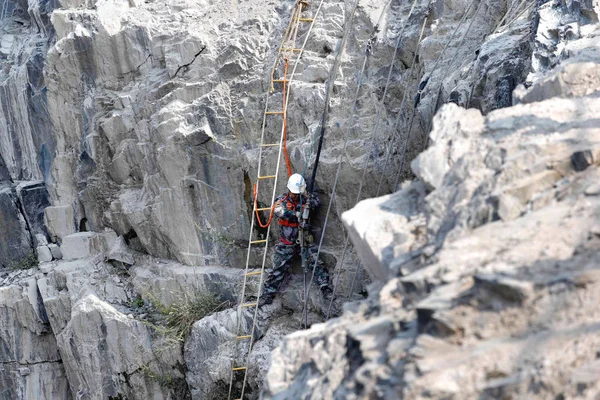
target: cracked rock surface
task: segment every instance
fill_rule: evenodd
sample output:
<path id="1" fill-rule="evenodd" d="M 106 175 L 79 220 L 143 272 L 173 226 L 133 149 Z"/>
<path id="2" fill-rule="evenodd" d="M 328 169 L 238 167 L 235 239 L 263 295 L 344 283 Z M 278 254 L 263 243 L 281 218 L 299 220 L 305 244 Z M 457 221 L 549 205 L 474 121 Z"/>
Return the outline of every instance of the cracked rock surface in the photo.
<path id="1" fill-rule="evenodd" d="M 598 392 L 598 277 L 596 265 L 600 234 L 597 217 L 599 147 L 598 2 L 594 0 L 418 0 L 414 2 L 361 0 L 334 81 L 315 191 L 326 206 L 333 200 L 327 231 L 323 231 L 325 208 L 314 214 L 317 237 L 324 235 L 323 259 L 332 276 L 341 270 L 332 320 L 325 322 L 327 306 L 315 288 L 309 296 L 308 330 L 302 330 L 303 277 L 296 266 L 277 301 L 261 312 L 256 342 L 249 359 L 247 398 L 451 398 L 579 398 L 596 399 Z M 249 321 L 231 305 L 238 301 L 252 211 L 262 118 L 272 65 L 294 1 L 197 0 L 0 0 L 0 400 L 210 399 L 226 397 L 236 326 Z M 324 1 L 292 83 L 288 116 L 288 145 L 293 171 L 310 174 L 332 66 L 354 1 Z M 170 312 L 206 294 L 220 302 L 176 335 L 169 330 Z M 282 123 L 269 121 L 265 133 L 267 143 L 278 141 Z M 262 171 L 275 171 L 277 149 L 267 149 Z M 266 183 L 258 195 L 259 207 L 269 206 L 271 190 Z M 354 249 L 341 261 L 347 227 Z M 334 199 L 329 198 L 340 157 L 343 161 Z M 262 251 L 250 253 L 250 267 L 261 267 Z M 283 193 L 286 174 L 282 168 L 277 191 Z M 361 90 L 356 87 L 367 49 Z"/>
<path id="2" fill-rule="evenodd" d="M 588 39 L 597 35 L 598 23 L 580 28 L 587 33 L 566 44 L 554 43 L 553 51 L 562 46 L 577 50 L 559 56 L 568 58 L 562 65 L 553 57 L 556 67 L 537 77 L 528 88 L 522 87 L 514 92 L 519 104 L 487 113 L 450 104 L 444 105 L 434 118 L 429 147 L 410 164 L 416 178 L 394 194 L 362 202 L 343 216 L 364 266 L 375 281 L 366 301 L 348 304 L 341 317 L 286 337 L 274 353 L 266 383 L 266 398 L 374 398 L 525 399 L 566 398 L 595 399 L 600 394 L 598 360 L 600 345 L 600 316 L 597 309 L 600 287 L 598 217 L 600 202 L 598 186 L 600 150 L 598 71 L 600 60 L 597 43 Z M 560 6 L 548 1 L 539 10 L 542 21 L 551 12 L 560 18 Z M 537 49 L 533 60 L 549 56 Z M 598 4 L 584 15 L 597 15 Z M 547 49 L 548 43 L 536 42 L 537 47 Z"/>

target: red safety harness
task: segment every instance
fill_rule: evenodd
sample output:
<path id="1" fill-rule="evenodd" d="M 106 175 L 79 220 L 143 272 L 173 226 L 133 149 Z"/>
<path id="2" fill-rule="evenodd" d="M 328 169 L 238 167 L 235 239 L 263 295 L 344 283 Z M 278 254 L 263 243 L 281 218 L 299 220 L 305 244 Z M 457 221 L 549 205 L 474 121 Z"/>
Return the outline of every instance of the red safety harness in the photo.
<path id="1" fill-rule="evenodd" d="M 299 222 L 291 222 L 285 219 L 278 219 L 278 223 L 280 226 L 287 227 L 296 228 L 300 226 Z M 297 203 L 293 202 L 289 197 L 290 196 L 286 196 L 283 200 L 283 202 L 287 200 L 286 204 L 286 208 L 289 210 L 295 210 Z M 289 241 L 282 237 L 280 237 L 281 242 L 286 245 L 293 245 L 294 243 Z"/>

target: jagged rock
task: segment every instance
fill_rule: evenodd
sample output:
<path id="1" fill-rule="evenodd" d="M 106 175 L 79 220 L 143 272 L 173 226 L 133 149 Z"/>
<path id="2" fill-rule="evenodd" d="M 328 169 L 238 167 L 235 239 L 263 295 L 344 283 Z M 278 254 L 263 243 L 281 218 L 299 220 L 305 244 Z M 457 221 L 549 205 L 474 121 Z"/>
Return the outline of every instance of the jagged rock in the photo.
<path id="1" fill-rule="evenodd" d="M 31 182 L 22 182 L 17 185 L 15 189 L 24 213 L 30 233 L 33 237 L 35 246 L 43 245 L 47 244 L 47 232 L 44 223 L 44 209 L 50 205 L 49 193 L 48 195 L 44 181 L 35 181 Z M 38 235 L 40 238 L 38 241 Z"/>
<path id="2" fill-rule="evenodd" d="M 5 266 L 12 262 L 19 262 L 33 251 L 30 233 L 27 228 L 26 221 L 18 205 L 18 200 L 10 186 L 0 186 L 0 219 L 2 222 L 0 225 L 0 265 Z"/>
<path id="3" fill-rule="evenodd" d="M 124 238 L 120 235 L 115 241 L 113 245 L 108 253 L 107 260 L 112 261 L 118 261 L 125 264 L 129 265 L 133 265 L 135 262 L 134 253 L 128 248 Z"/>
<path id="4" fill-rule="evenodd" d="M 335 82 L 316 188 L 327 205 L 346 129 L 351 133 L 324 242 L 330 259 L 338 257 L 344 238 L 340 215 L 354 204 L 363 165 L 367 165 L 363 197 L 390 191 L 394 181 L 414 175 L 422 182 L 404 184 L 401 193 L 369 201 L 345 215 L 359 255 L 375 281 L 370 300 L 346 307 L 352 316 L 287 337 L 273 362 L 266 396 L 354 398 L 485 397 L 496 398 L 535 394 L 555 398 L 594 395 L 592 352 L 580 350 L 597 347 L 595 327 L 598 290 L 594 274 L 577 268 L 597 264 L 596 196 L 581 194 L 598 179 L 597 99 L 595 95 L 598 5 L 590 1 L 524 3 L 520 0 L 435 2 L 418 0 L 412 18 L 405 20 L 412 3 L 361 0 L 350 40 Z M 188 296 L 209 290 L 235 301 L 241 269 L 245 261 L 258 153 L 258 138 L 271 66 L 293 2 L 91 0 L 0 1 L 0 182 L 32 182 L 31 210 L 12 188 L 0 200 L 0 264 L 20 246 L 28 252 L 43 244 L 36 241 L 44 184 L 52 199 L 44 214 L 51 240 L 63 245 L 65 258 L 90 257 L 49 263 L 41 268 L 0 274 L 3 286 L 34 278 L 53 333 L 59 337 L 73 393 L 66 386 L 60 361 L 31 365 L 32 374 L 0 381 L 10 400 L 21 394 L 31 398 L 185 398 L 157 382 L 180 378 L 183 361 L 176 350 L 158 351 L 146 325 L 132 317 L 148 314 L 132 308 L 150 286 L 153 297 L 171 305 L 175 293 Z M 290 157 L 295 172 L 310 164 L 325 102 L 324 88 L 352 2 L 324 2 L 292 84 L 288 116 Z M 289 329 L 299 329 L 300 275 L 295 275 L 283 299 L 283 313 L 257 344 L 251 358 L 250 396 L 257 397 L 262 375 L 269 365 L 269 351 Z M 204 331 L 199 337 L 215 348 L 198 347 L 207 358 L 196 364 L 198 379 L 216 394 L 229 374 L 219 374 L 217 387 L 205 368 L 230 338 L 224 334 L 213 343 Z M 352 102 L 367 40 L 374 34 L 368 61 L 356 108 Z M 433 126 L 432 147 L 411 163 L 428 141 L 430 120 L 447 100 L 482 112 L 445 105 Z M 29 316 L 8 329 L 10 338 L 31 338 Z M 524 80 L 533 66 L 520 106 L 490 112 L 513 104 L 512 89 Z M 282 125 L 269 121 L 265 138 L 277 140 Z M 420 334 L 417 320 L 426 312 L 434 328 Z M 163 261 L 125 251 L 123 240 L 133 249 L 179 262 Z M 271 190 L 261 186 L 258 202 L 269 205 Z M 389 65 L 399 32 L 404 32 L 393 68 Z M 454 289 L 475 276 L 480 278 L 468 292 Z M 323 312 L 325 306 L 312 294 L 310 311 Z M 540 341 L 541 355 L 519 358 Z M 354 271 L 356 260 L 348 255 L 341 271 Z M 260 248 L 249 257 L 252 268 L 261 262 Z M 560 356 L 567 362 L 558 374 L 551 366 Z M 275 156 L 260 165 L 266 171 L 275 171 Z M 557 64 L 565 67 L 545 81 L 546 71 Z M 541 98 L 555 92 L 570 100 Z M 317 228 L 323 223 L 324 212 L 315 213 Z M 556 269 L 571 271 L 556 281 Z M 383 8 L 382 25 L 374 27 Z M 309 322 L 323 319 L 311 312 Z M 380 104 L 384 86 L 389 94 Z M 418 40 L 424 20 L 423 41 Z M 575 80 L 566 75 L 581 72 Z"/>
<path id="5" fill-rule="evenodd" d="M 51 331 L 48 319 L 42 302 L 39 296 L 35 279 L 26 279 L 16 284 L 0 287 L 0 307 L 2 314 L 0 321 L 0 341 L 4 344 L 0 353 L 0 384 L 2 388 L 0 399 L 65 399 L 70 398 L 71 394 L 55 338 Z"/>
<path id="6" fill-rule="evenodd" d="M 406 254 L 405 262 L 411 259 L 411 251 L 415 250 L 422 239 L 419 234 L 419 227 L 425 223 L 418 216 L 425 191 L 423 186 L 416 185 L 407 189 L 379 198 L 362 202 L 357 207 L 343 214 L 344 221 L 363 264 L 373 279 L 385 281 L 398 272 L 397 267 L 392 270 L 391 262 L 400 254 Z M 379 229 L 372 229 L 375 225 Z M 395 229 L 402 226 L 402 230 Z"/>
<path id="7" fill-rule="evenodd" d="M 600 79 L 599 64 L 592 62 L 576 62 L 578 59 L 570 59 L 555 69 L 549 74 L 537 82 L 527 89 L 521 85 L 514 91 L 513 96 L 515 103 L 530 103 L 538 101 L 542 101 L 554 97 L 579 97 L 600 91 Z"/>
<path id="8" fill-rule="evenodd" d="M 597 357 L 588 351 L 598 347 L 598 250 L 600 246 L 596 218 L 600 204 L 594 185 L 599 180 L 600 133 L 596 121 L 600 105 L 598 93 L 589 93 L 576 78 L 572 85 L 563 78 L 559 97 L 544 98 L 546 81 L 540 78 L 548 67 L 541 62 L 557 63 L 563 37 L 547 37 L 536 49 L 534 60 L 539 75 L 528 101 L 484 115 L 452 105 L 443 105 L 435 119 L 430 147 L 411 164 L 419 181 L 405 183 L 397 195 L 428 186 L 412 219 L 398 217 L 407 198 L 393 195 L 361 202 L 344 216 L 367 271 L 376 279 L 388 282 L 372 287 L 368 300 L 347 308 L 339 319 L 287 337 L 273 353 L 264 398 L 336 397 L 345 398 L 470 398 L 571 397 L 593 398 L 598 393 L 593 371 Z M 401 265 L 397 270 L 382 268 L 383 249 L 403 243 L 413 220 L 423 221 L 419 228 L 421 239 L 385 260 L 388 265 Z M 598 62 L 598 53 L 589 52 L 599 27 L 595 22 L 579 32 L 588 38 L 568 44 L 571 50 L 581 49 L 590 62 Z M 555 1 L 538 5 L 542 18 L 556 18 L 556 22 L 567 20 L 571 3 L 560 9 Z M 376 339 L 356 335 L 357 328 L 373 324 Z M 587 3 L 579 5 L 594 17 L 599 10 Z M 585 27 L 583 20 L 575 19 L 574 26 Z M 392 240 L 385 237 L 390 233 L 399 232 Z M 542 53 L 552 47 L 556 54 Z"/>
<path id="9" fill-rule="evenodd" d="M 235 342 L 237 334 L 239 313 L 234 309 L 229 309 L 204 318 L 193 325 L 190 336 L 185 345 L 185 358 L 188 369 L 187 380 L 191 390 L 192 398 L 197 400 L 227 397 Z M 260 324 L 268 323 L 270 326 L 262 332 L 260 341 L 256 344 L 248 361 L 249 370 L 246 390 L 252 397 L 256 397 L 255 388 L 262 385 L 262 378 L 267 371 L 270 360 L 269 353 L 276 347 L 284 336 L 294 331 L 295 322 L 286 317 L 275 318 L 280 310 L 281 305 L 277 303 L 259 308 L 259 316 Z M 246 359 L 248 339 L 240 340 L 236 361 Z M 252 319 L 244 318 L 241 323 L 247 333 L 252 323 Z M 241 388 L 241 379 L 236 379 L 234 386 L 234 396 Z"/>
<path id="10" fill-rule="evenodd" d="M 72 392 L 87 396 L 91 399 L 101 399 L 123 396 L 133 399 L 145 399 L 149 398 L 164 399 L 168 398 L 168 389 L 164 388 L 145 371 L 158 361 L 147 343 L 151 343 L 151 337 L 148 327 L 141 322 L 128 317 L 94 295 L 90 293 L 73 305 L 71 318 L 64 328 L 56 337 Z M 81 346 L 73 346 L 73 342 L 84 344 L 98 351 L 83 351 Z"/>
<path id="11" fill-rule="evenodd" d="M 109 250 L 113 245 L 117 238 L 114 233 L 80 232 L 63 237 L 63 242 L 60 249 L 64 259 L 69 260 L 81 258 L 85 258 L 100 254 Z"/>
<path id="12" fill-rule="evenodd" d="M 75 219 L 72 206 L 55 206 L 53 207 L 47 207 L 44 212 L 45 216 L 45 226 L 47 227 L 53 241 L 62 241 L 67 236 L 76 233 L 75 224 Z"/>

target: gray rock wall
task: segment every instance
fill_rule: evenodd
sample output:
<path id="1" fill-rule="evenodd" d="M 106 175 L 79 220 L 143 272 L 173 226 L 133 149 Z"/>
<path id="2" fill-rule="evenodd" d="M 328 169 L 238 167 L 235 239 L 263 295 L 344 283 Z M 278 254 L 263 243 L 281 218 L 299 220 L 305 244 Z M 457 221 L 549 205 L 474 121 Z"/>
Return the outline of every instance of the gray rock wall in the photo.
<path id="1" fill-rule="evenodd" d="M 6 324 L 0 339 L 11 343 L 0 378 L 13 399 L 126 398 L 211 398 L 226 387 L 232 327 L 239 317 L 230 309 L 195 323 L 184 351 L 156 337 L 145 312 L 132 305 L 157 299 L 166 305 L 199 293 L 216 292 L 225 300 L 234 301 L 247 246 L 260 128 L 270 69 L 293 2 L 90 0 L 0 1 L 0 265 L 5 266 L 36 250 L 44 262 L 38 271 L 0 271 L 1 285 L 15 295 L 28 288 L 23 318 L 6 299 Z M 564 290 L 593 301 L 595 278 L 570 257 L 576 248 L 591 258 L 587 234 L 571 234 L 573 227 L 593 219 L 592 200 L 582 197 L 578 179 L 593 180 L 597 62 L 597 4 L 587 1 L 417 1 L 410 19 L 411 2 L 361 1 L 335 83 L 316 189 L 327 206 L 346 130 L 350 134 L 326 236 L 325 253 L 331 271 L 338 262 L 344 237 L 341 214 L 354 206 L 363 166 L 368 162 L 362 198 L 393 192 L 397 182 L 418 178 L 387 197 L 365 201 L 347 214 L 347 224 L 358 253 L 375 284 L 367 301 L 349 308 L 341 319 L 283 338 L 300 327 L 301 277 L 295 273 L 284 296 L 264 317 L 272 322 L 259 328 L 262 338 L 251 356 L 250 397 L 257 398 L 275 346 L 265 396 L 385 397 L 417 398 L 428 390 L 441 398 L 463 389 L 468 396 L 512 394 L 524 389 L 529 375 L 513 375 L 514 354 L 499 346 L 495 351 L 507 353 L 506 364 L 494 369 L 479 359 L 478 364 L 491 378 L 463 372 L 480 386 L 469 387 L 449 376 L 448 361 L 435 359 L 438 350 L 467 343 L 474 352 L 492 345 L 479 337 L 507 340 L 515 331 L 468 330 L 457 315 L 469 312 L 473 321 L 489 317 L 486 310 L 501 305 L 493 322 L 504 326 L 513 314 L 504 311 L 503 302 L 518 302 L 535 326 L 542 324 L 543 309 L 534 304 L 532 290 L 547 303 L 562 302 L 567 310 L 573 305 L 544 280 L 540 289 L 511 274 L 550 254 L 562 263 L 573 263 L 574 286 Z M 330 71 L 352 1 L 326 2 L 323 6 L 291 89 L 288 147 L 294 170 L 309 174 Z M 542 227 L 557 234 L 537 240 L 539 248 L 564 233 L 564 247 L 540 250 L 531 260 L 511 252 L 503 262 L 509 266 L 481 272 L 477 269 L 510 249 L 488 246 L 491 225 L 503 241 L 527 240 Z M 569 318 L 551 321 L 551 331 L 528 331 L 520 345 L 543 336 L 573 349 L 573 336 L 593 345 L 594 315 L 562 343 Z M 585 221 L 574 218 L 563 228 L 543 225 L 542 213 L 559 212 L 565 219 L 582 208 Z M 339 288 L 356 299 L 349 282 L 359 260 L 352 254 L 346 258 Z M 310 300 L 310 323 L 321 322 L 327 307 L 314 292 Z M 374 36 L 356 109 L 353 102 L 366 44 Z M 28 348 L 17 337 L 39 345 L 35 367 L 18 353 Z M 592 364 L 573 371 L 573 383 L 590 385 Z M 267 142 L 277 139 L 281 126 L 271 122 L 266 129 Z M 390 64 L 399 33 L 404 32 L 392 71 Z M 569 198 L 569 207 L 547 208 L 560 198 Z M 365 291 L 369 279 L 359 277 L 358 292 Z M 274 157 L 264 163 L 263 170 L 274 171 Z M 265 189 L 258 198 L 265 205 L 271 200 Z M 317 229 L 323 226 L 324 210 L 317 214 Z M 559 378 L 549 369 L 543 382 Z M 389 76 L 388 96 L 381 100 Z M 488 251 L 478 259 L 479 246 Z M 553 385 L 546 393 L 558 395 Z"/>
<path id="2" fill-rule="evenodd" d="M 429 147 L 410 164 L 416 179 L 394 194 L 364 201 L 343 215 L 362 262 L 374 281 L 367 300 L 347 305 L 343 316 L 287 337 L 272 354 L 272 363 L 266 378 L 264 398 L 400 398 L 405 399 L 596 398 L 600 392 L 597 354 L 599 333 L 597 252 L 600 245 L 597 232 L 599 131 L 596 116 L 600 105 L 597 72 L 600 60 L 597 43 L 599 4 L 538 2 L 538 32 L 533 60 L 549 58 L 547 65 L 537 65 L 530 82 L 513 93 L 517 105 L 482 114 L 479 110 L 461 108 L 454 104 L 444 105 L 434 118 Z M 558 27 L 560 32 L 576 28 L 578 34 L 555 37 L 553 57 L 548 57 L 545 33 Z"/>
<path id="3" fill-rule="evenodd" d="M 272 2 L 260 5 L 193 1 L 177 4 L 104 0 L 91 2 L 58 2 L 46 29 L 39 36 L 55 43 L 48 52 L 44 68 L 42 99 L 51 124 L 35 124 L 39 128 L 51 126 L 51 141 L 41 133 L 32 134 L 39 142 L 31 143 L 29 175 L 45 179 L 55 207 L 73 207 L 74 229 L 101 231 L 107 227 L 134 238 L 147 253 L 192 265 L 222 263 L 236 267 L 244 263 L 253 183 L 256 173 L 257 144 L 268 75 L 292 3 Z M 500 6 L 490 1 L 472 8 L 466 0 L 450 4 L 419 1 L 409 21 L 405 21 L 411 6 L 394 2 L 385 12 L 367 67 L 348 152 L 349 162 L 344 164 L 325 244 L 335 256 L 343 239 L 339 214 L 353 205 L 365 157 L 375 159 L 368 166 L 364 197 L 391 190 L 401 163 L 404 175 L 409 173 L 408 164 L 400 155 L 407 150 L 410 161 L 424 145 L 425 131 L 438 102 L 451 97 L 461 104 L 473 103 L 485 112 L 510 103 L 509 90 L 524 80 L 530 58 L 527 45 L 531 34 L 527 19 L 504 25 L 504 34 L 493 33 L 507 9 L 517 7 L 517 1 Z M 350 2 L 326 2 L 298 69 L 289 112 L 291 158 L 295 171 L 310 173 L 311 135 L 316 133 L 323 107 L 325 85 Z M 371 36 L 386 2 L 362 2 L 337 80 L 317 185 L 323 199 L 328 201 L 342 137 L 350 117 L 358 67 L 362 62 L 366 40 Z M 379 103 L 388 74 L 390 61 L 400 30 L 403 34 L 388 94 L 382 107 Z M 408 150 L 404 144 L 411 121 L 416 86 L 428 78 L 416 111 Z M 267 136 L 275 138 L 281 128 L 275 123 L 268 126 Z M 416 43 L 424 16 L 428 15 L 422 43 Z M 13 171 L 26 161 L 10 156 Z M 47 20 L 48 5 L 38 7 L 40 18 Z M 438 64 L 437 59 L 449 38 L 453 39 Z M 260 202 L 269 202 L 268 189 L 259 195 Z M 378 126 L 377 139 L 373 148 L 371 130 Z M 273 157 L 262 167 L 274 171 Z M 417 44 L 419 57 L 411 65 Z M 19 144 L 28 136 L 18 133 Z"/>

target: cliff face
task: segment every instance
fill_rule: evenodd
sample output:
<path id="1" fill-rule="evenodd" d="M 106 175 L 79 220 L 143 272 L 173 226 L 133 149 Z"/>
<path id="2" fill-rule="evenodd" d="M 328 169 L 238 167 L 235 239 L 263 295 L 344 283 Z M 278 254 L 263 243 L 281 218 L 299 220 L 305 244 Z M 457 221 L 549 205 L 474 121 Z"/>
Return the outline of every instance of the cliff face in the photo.
<path id="1" fill-rule="evenodd" d="M 262 116 L 269 75 L 294 1 L 114 0 L 0 1 L 0 60 L 0 267 L 0 339 L 6 344 L 0 352 L 1 399 L 142 399 L 221 398 L 228 385 L 231 352 L 238 315 L 234 308 L 245 261 Z M 407 396 L 445 396 L 450 386 L 464 388 L 465 398 L 484 390 L 478 374 L 472 388 L 428 372 L 453 370 L 445 360 L 433 360 L 418 344 L 493 348 L 482 339 L 526 338 L 545 332 L 529 328 L 542 309 L 533 299 L 552 303 L 559 299 L 538 266 L 530 282 L 522 277 L 533 262 L 545 262 L 544 252 L 515 251 L 516 243 L 536 236 L 542 213 L 586 211 L 564 227 L 548 226 L 548 238 L 566 235 L 556 262 L 561 273 L 590 275 L 571 255 L 596 236 L 574 235 L 577 224 L 592 221 L 592 205 L 582 182 L 593 179 L 595 107 L 598 5 L 592 1 L 426 1 L 360 1 L 345 49 L 339 47 L 354 1 L 324 2 L 291 87 L 288 147 L 294 171 L 309 174 L 331 69 L 338 50 L 344 52 L 335 79 L 316 185 L 324 205 L 334 201 L 325 236 L 324 257 L 330 271 L 342 270 L 335 310 L 347 299 L 361 300 L 370 279 L 374 281 L 368 300 L 349 307 L 338 320 L 281 338 L 301 328 L 301 277 L 294 274 L 285 295 L 261 312 L 260 339 L 250 358 L 249 397 L 257 398 L 268 370 L 265 396 L 292 398 L 322 394 L 341 398 L 381 396 L 402 392 Z M 350 287 L 359 259 L 353 253 L 339 261 L 345 236 L 341 214 L 354 206 L 365 164 L 366 178 L 361 199 L 391 192 L 405 179 L 414 179 L 392 195 L 362 202 L 344 218 L 368 277 L 360 268 L 357 286 Z M 186 311 L 200 299 L 210 305 L 207 317 L 173 336 L 168 313 Z M 510 329 L 472 331 L 468 322 L 488 317 L 502 327 L 515 312 L 529 316 Z M 322 322 L 327 306 L 315 292 L 310 297 L 309 322 Z M 488 376 L 512 382 L 514 360 L 507 353 L 506 364 Z M 567 285 L 592 305 L 594 283 Z M 512 249 L 501 269 L 479 269 Z M 329 198 L 340 156 L 344 159 L 335 198 Z M 269 123 L 265 135 L 278 139 L 281 126 Z M 43 264 L 27 270 L 33 251 Z M 366 52 L 368 56 L 359 92 L 357 83 Z M 271 190 L 264 190 L 257 200 L 268 205 Z M 490 235 L 498 235 L 498 248 L 485 243 Z M 323 226 L 324 210 L 316 215 L 318 229 Z M 261 167 L 274 172 L 274 157 Z M 552 329 L 563 329 L 569 319 L 561 319 Z M 219 299 L 216 305 L 202 297 L 205 293 Z M 261 264 L 257 254 L 251 254 L 250 265 Z M 541 248 L 548 239 L 535 237 Z M 306 15 L 317 9 L 315 0 Z"/>
<path id="2" fill-rule="evenodd" d="M 268 376 L 266 398 L 448 398 L 452 399 L 543 398 L 597 398 L 600 393 L 598 351 L 600 344 L 597 303 L 600 286 L 597 258 L 600 242 L 597 231 L 600 129 L 596 118 L 599 108 L 598 3 L 538 4 L 533 69 L 527 84 L 512 92 L 515 105 L 482 115 L 480 111 L 447 104 L 434 117 L 429 146 L 410 165 L 416 177 L 394 194 L 363 201 L 343 216 L 364 265 L 374 279 L 368 300 L 347 305 L 342 317 L 286 337 L 274 353 Z"/>

